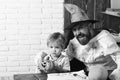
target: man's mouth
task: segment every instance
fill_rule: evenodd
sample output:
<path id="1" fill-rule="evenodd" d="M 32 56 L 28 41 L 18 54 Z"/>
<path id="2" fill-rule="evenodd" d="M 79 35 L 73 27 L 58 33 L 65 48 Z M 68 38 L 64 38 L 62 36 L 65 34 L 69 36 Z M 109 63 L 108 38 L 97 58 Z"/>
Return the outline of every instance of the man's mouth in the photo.
<path id="1" fill-rule="evenodd" d="M 87 42 L 87 38 L 85 37 L 77 37 L 77 38 L 80 43 L 80 44 L 85 45 Z"/>

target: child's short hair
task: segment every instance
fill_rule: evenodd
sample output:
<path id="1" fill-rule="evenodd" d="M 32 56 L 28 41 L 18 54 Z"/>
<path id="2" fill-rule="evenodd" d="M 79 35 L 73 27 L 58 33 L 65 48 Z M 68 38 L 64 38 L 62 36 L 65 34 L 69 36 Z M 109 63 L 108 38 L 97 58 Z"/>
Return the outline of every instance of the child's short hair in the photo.
<path id="1" fill-rule="evenodd" d="M 64 35 L 59 32 L 54 32 L 56 33 L 53 33 L 48 37 L 47 42 L 47 47 L 50 43 L 55 42 L 59 45 L 64 49 L 65 47 L 65 39 Z"/>

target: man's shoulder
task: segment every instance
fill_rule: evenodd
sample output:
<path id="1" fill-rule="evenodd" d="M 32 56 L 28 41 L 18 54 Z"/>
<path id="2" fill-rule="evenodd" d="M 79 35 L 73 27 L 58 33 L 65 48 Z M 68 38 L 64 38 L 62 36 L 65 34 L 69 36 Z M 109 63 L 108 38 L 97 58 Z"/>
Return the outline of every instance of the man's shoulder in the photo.
<path id="1" fill-rule="evenodd" d="M 109 31 L 105 30 L 102 30 L 96 37 L 96 39 L 99 39 L 97 40 L 102 39 L 106 37 L 107 38 L 108 37 L 112 37 L 112 35 Z"/>

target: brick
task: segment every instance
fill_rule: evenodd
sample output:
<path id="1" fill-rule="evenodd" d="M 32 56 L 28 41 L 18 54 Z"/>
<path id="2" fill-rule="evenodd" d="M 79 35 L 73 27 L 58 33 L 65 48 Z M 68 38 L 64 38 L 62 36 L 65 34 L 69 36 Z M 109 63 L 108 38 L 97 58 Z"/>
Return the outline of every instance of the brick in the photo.
<path id="1" fill-rule="evenodd" d="M 30 60 L 34 61 L 34 59 L 37 54 L 37 52 L 35 55 L 31 55 L 30 58 Z"/>
<path id="2" fill-rule="evenodd" d="M 27 61 L 20 61 L 20 66 L 34 66 L 34 61 L 30 60 L 32 61 L 29 60 Z"/>
<path id="3" fill-rule="evenodd" d="M 46 0 L 48 1 L 42 0 L 43 4 L 50 3 L 59 3 L 59 4 L 64 2 L 64 0 L 56 0 L 58 1 L 54 0 Z"/>
<path id="4" fill-rule="evenodd" d="M 0 56 L 0 62 L 4 62 L 7 61 L 7 57 L 5 56 Z"/>
<path id="5" fill-rule="evenodd" d="M 29 67 L 19 67 L 19 72 L 29 72 L 30 71 Z"/>
<path id="6" fill-rule="evenodd" d="M 36 35 L 34 34 L 39 35 L 42 33 L 40 29 L 30 29 L 28 34 L 31 35 L 29 34 Z"/>
<path id="7" fill-rule="evenodd" d="M 22 33 L 23 34 L 20 34 L 18 39 L 21 40 L 26 40 L 30 37 L 26 34 Z"/>
<path id="8" fill-rule="evenodd" d="M 29 60 L 29 56 L 9 56 L 8 59 L 8 61 L 25 61 Z"/>
<path id="9" fill-rule="evenodd" d="M 42 14 L 38 13 L 31 13 L 30 16 L 31 19 L 48 19 L 52 18 L 51 14 L 46 13 Z"/>
<path id="10" fill-rule="evenodd" d="M 2 70 L 2 67 L 6 67 L 6 63 L 4 62 L 0 62 L 0 66 Z"/>
<path id="11" fill-rule="evenodd" d="M 40 30 L 43 29 L 42 24 L 31 24 L 29 27 L 29 29 L 36 29 Z"/>
<path id="12" fill-rule="evenodd" d="M 9 51 L 8 46 L 0 46 L 0 51 L 8 51 L 8 49 Z"/>
<path id="13" fill-rule="evenodd" d="M 22 29 L 19 29 L 19 33 L 18 31 L 20 37 L 25 36 L 27 37 L 27 34 L 29 34 L 29 29 L 24 29 L 26 30 Z"/>
<path id="14" fill-rule="evenodd" d="M 18 56 L 18 60 L 21 61 L 26 61 L 30 60 L 29 56 Z"/>
<path id="15" fill-rule="evenodd" d="M 0 30 L 0 34 L 3 35 L 7 34 L 6 33 L 6 30 L 4 29 L 5 30 Z M 0 24 L 4 24 L 5 23 L 0 23 Z M 1 22 L 1 21 L 0 20 L 0 22 Z"/>
<path id="16" fill-rule="evenodd" d="M 8 30 L 7 28 L 6 33 L 7 34 L 11 35 L 10 34 L 14 35 L 18 34 L 18 30 L 14 29 L 10 29 Z M 11 24 L 12 24 L 12 23 L 11 22 Z"/>
<path id="17" fill-rule="evenodd" d="M 25 31 L 29 30 L 29 25 L 27 24 L 19 24 L 18 27 L 18 31 L 22 31 L 20 30 Z"/>
<path id="18" fill-rule="evenodd" d="M 19 50 L 17 51 L 22 50 L 30 50 L 30 45 L 17 45 L 13 46 L 9 46 L 9 50 L 13 51 L 14 50 Z"/>
<path id="19" fill-rule="evenodd" d="M 29 72 L 29 67 L 7 67 L 7 71 L 10 72 L 23 72 L 21 73 L 25 72 Z"/>
<path id="20" fill-rule="evenodd" d="M 52 18 L 55 19 L 59 19 L 63 20 L 64 18 L 65 17 L 61 14 L 52 14 Z"/>
<path id="21" fill-rule="evenodd" d="M 19 72 L 19 67 L 7 67 L 7 72 Z"/>
<path id="22" fill-rule="evenodd" d="M 56 14 L 54 13 L 59 14 L 63 14 L 63 9 L 57 8 L 59 9 L 53 8 L 51 8 L 47 9 L 49 8 L 44 8 L 43 11 L 43 15 L 45 13 L 52 14 Z"/>
<path id="23" fill-rule="evenodd" d="M 6 28 L 6 26 L 4 24 L 0 24 L 0 30 L 5 30 Z"/>
<path id="24" fill-rule="evenodd" d="M 0 56 L 14 56 L 18 55 L 18 51 L 1 51 L 0 54 Z"/>
<path id="25" fill-rule="evenodd" d="M 56 4 L 52 3 L 54 4 L 50 4 L 53 6 L 51 7 L 55 9 L 59 9 L 63 10 L 64 6 L 63 4 L 58 4 L 60 3 Z"/>
<path id="26" fill-rule="evenodd" d="M 8 61 L 17 61 L 18 60 L 18 56 L 9 56 L 8 59 Z M 10 64 L 8 63 L 7 63 L 8 65 Z M 18 65 L 19 65 L 19 64 L 18 63 Z"/>
<path id="27" fill-rule="evenodd" d="M 0 9 L 5 9 L 6 6 L 5 6 L 4 2 L 0 1 L 1 5 L 0 4 Z"/>
<path id="28" fill-rule="evenodd" d="M 30 12 L 29 14 L 36 13 L 42 13 L 42 10 L 40 9 L 33 8 L 31 9 L 30 7 L 29 11 L 30 9 L 29 13 Z"/>
<path id="29" fill-rule="evenodd" d="M 10 41 L 5 41 L 7 46 L 13 45 L 11 46 L 18 45 L 18 41 L 16 40 L 8 40 Z"/>
<path id="30" fill-rule="evenodd" d="M 16 19 L 8 19 L 7 17 L 6 22 L 6 24 L 16 24 L 17 26 L 18 22 Z"/>
<path id="31" fill-rule="evenodd" d="M 64 22 L 59 19 L 43 19 L 42 22 L 47 24 L 52 23 L 50 24 L 54 24 L 57 23 L 55 24 L 62 23 Z"/>
<path id="32" fill-rule="evenodd" d="M 30 66 L 30 72 L 34 72 L 34 74 L 36 70 L 36 66 Z"/>
<path id="33" fill-rule="evenodd" d="M 6 72 L 6 67 L 0 67 L 0 74 L 2 72 Z"/>
<path id="34" fill-rule="evenodd" d="M 7 48 L 9 45 L 17 45 L 18 43 L 18 41 L 16 40 L 10 40 L 8 41 L 0 41 L 0 45 L 4 47 L 6 47 L 3 45 L 6 45 Z"/>
<path id="35" fill-rule="evenodd" d="M 25 45 L 36 44 L 40 44 L 40 41 L 38 40 L 19 40 L 19 44 L 21 45 Z"/>
<path id="36" fill-rule="evenodd" d="M 18 17 L 18 16 L 17 12 L 18 14 L 17 10 L 13 9 L 8 9 L 8 12 L 6 13 L 10 13 L 6 15 L 7 20 L 10 20 L 8 21 L 12 20 L 16 20 Z M 13 12 L 12 13 L 12 11 L 13 11 Z"/>
<path id="37" fill-rule="evenodd" d="M 40 51 L 41 50 L 23 50 L 18 52 L 19 54 L 17 55 L 24 56 L 22 55 L 27 56 L 30 55 L 28 56 L 33 55 L 34 55 Z"/>
<path id="38" fill-rule="evenodd" d="M 8 40 L 12 41 L 13 40 L 14 41 L 19 39 L 18 35 L 14 34 L 16 35 L 12 35 L 8 34 L 10 35 L 6 35 L 6 40 Z"/>
<path id="39" fill-rule="evenodd" d="M 31 50 L 41 50 L 41 45 L 31 45 Z"/>
<path id="40" fill-rule="evenodd" d="M 10 67 L 18 67 L 19 65 L 18 61 L 9 61 L 4 63 L 7 65 L 5 66 Z M 14 58 L 14 57 L 13 56 L 13 58 Z"/>
<path id="41" fill-rule="evenodd" d="M 4 35 L 0 35 L 0 41 L 4 41 L 6 38 L 6 36 Z"/>
<path id="42" fill-rule="evenodd" d="M 18 30 L 18 25 L 14 24 L 6 24 L 5 27 L 6 25 L 6 30 L 13 30 L 11 31 L 15 30 Z"/>
<path id="43" fill-rule="evenodd" d="M 2 14 L 0 14 L 0 19 L 5 19 L 6 17 L 6 15 Z"/>
<path id="44" fill-rule="evenodd" d="M 6 15 L 7 19 L 8 18 L 15 19 L 17 17 L 15 16 L 11 16 L 9 15 L 13 14 L 17 15 L 18 11 L 17 9 L 12 9 L 10 8 L 8 9 L 9 8 L 5 9 L 6 11 L 3 10 Z M 7 16 L 8 16 L 9 17 L 7 17 Z"/>
<path id="45" fill-rule="evenodd" d="M 41 34 L 30 34 L 32 35 L 28 35 L 28 39 L 31 40 L 31 39 L 36 40 L 40 40 L 41 38 Z"/>

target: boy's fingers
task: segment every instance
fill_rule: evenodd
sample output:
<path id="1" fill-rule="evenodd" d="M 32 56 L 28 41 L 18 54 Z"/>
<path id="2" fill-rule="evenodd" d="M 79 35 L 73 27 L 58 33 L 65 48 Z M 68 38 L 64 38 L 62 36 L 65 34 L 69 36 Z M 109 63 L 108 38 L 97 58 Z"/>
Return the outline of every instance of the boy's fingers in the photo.
<path id="1" fill-rule="evenodd" d="M 42 62 L 41 64 L 44 68 L 46 66 L 46 62 Z"/>

